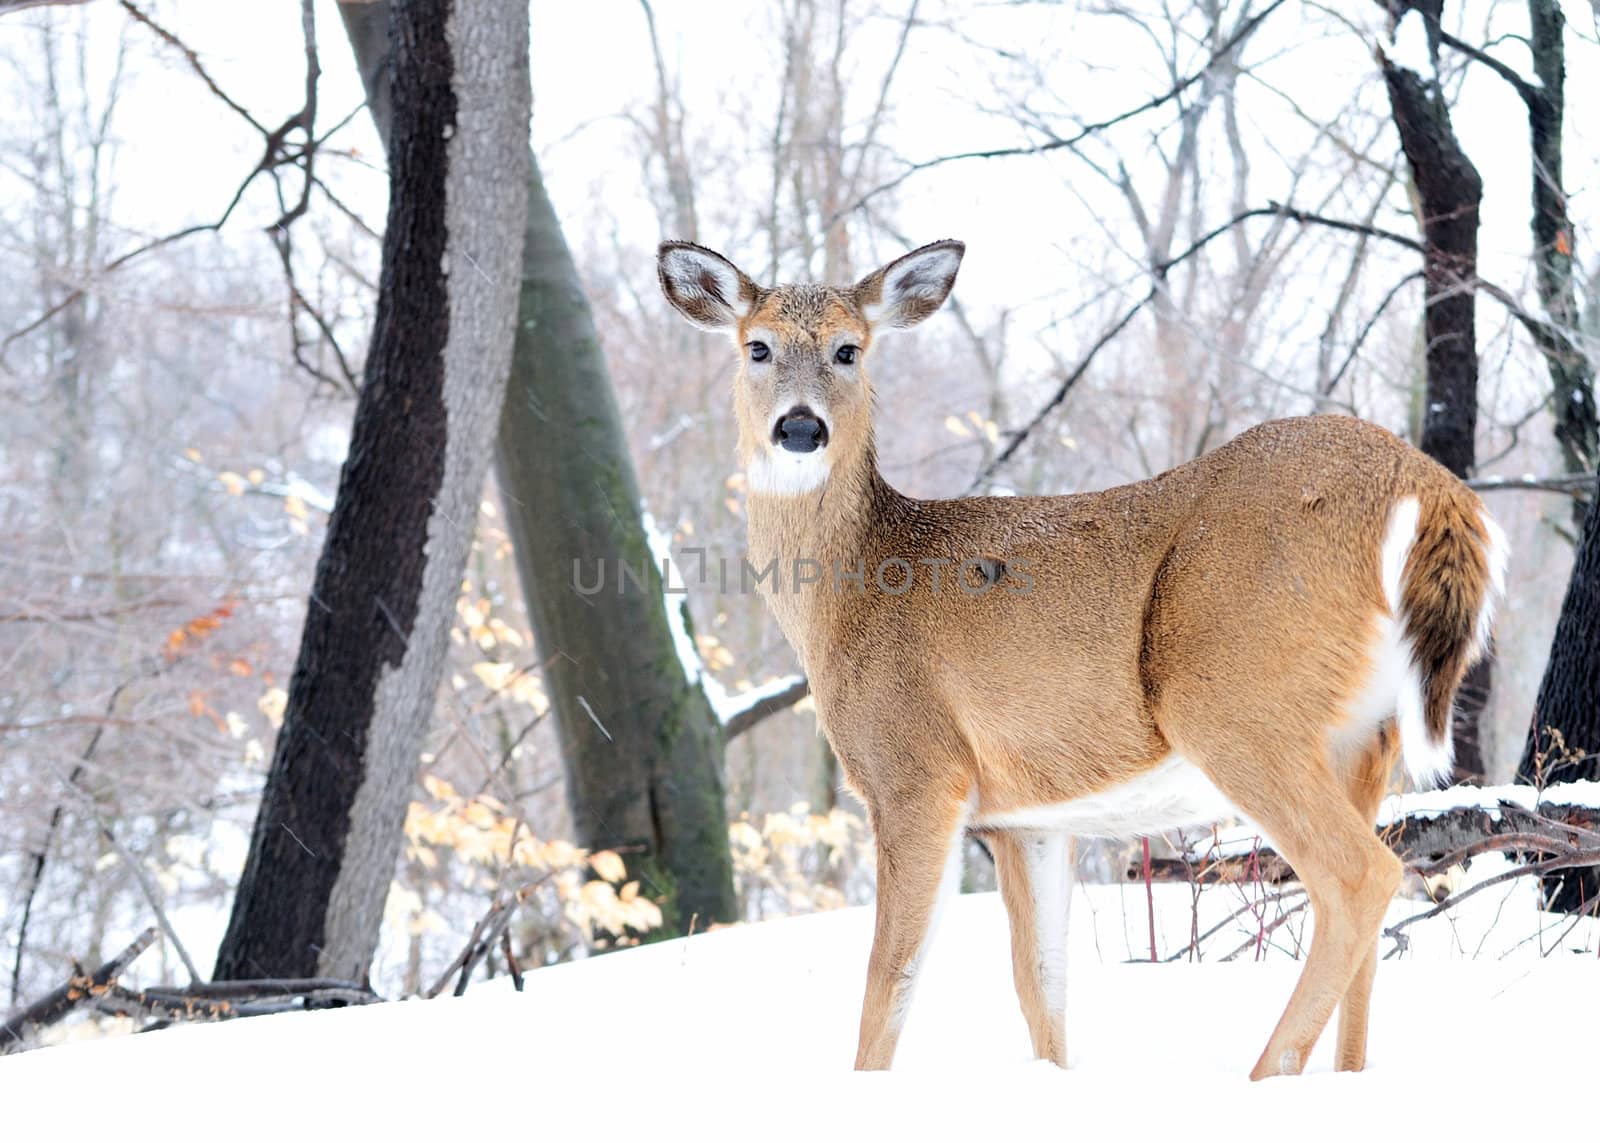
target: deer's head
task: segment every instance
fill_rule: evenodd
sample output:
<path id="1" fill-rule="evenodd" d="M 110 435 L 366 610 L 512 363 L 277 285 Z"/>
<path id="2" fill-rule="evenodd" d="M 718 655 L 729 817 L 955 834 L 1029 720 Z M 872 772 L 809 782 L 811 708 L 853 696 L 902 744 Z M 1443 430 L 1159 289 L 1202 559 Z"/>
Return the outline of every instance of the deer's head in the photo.
<path id="1" fill-rule="evenodd" d="M 666 242 L 658 250 L 658 272 L 664 294 L 674 307 L 700 329 L 730 332 L 738 348 L 741 362 L 734 383 L 740 457 L 751 493 L 792 496 L 821 487 L 831 472 L 857 462 L 871 448 L 871 394 L 865 360 L 876 333 L 913 326 L 937 310 L 951 291 L 964 251 L 963 243 L 944 239 L 906 254 L 847 288 L 802 284 L 761 287 L 720 254 L 689 242 Z"/>

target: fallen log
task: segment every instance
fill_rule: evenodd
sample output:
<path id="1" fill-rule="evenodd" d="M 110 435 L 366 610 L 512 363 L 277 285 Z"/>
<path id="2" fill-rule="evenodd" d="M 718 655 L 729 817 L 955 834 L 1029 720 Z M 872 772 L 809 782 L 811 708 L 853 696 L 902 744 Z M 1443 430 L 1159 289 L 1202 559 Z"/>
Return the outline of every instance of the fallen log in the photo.
<path id="1" fill-rule="evenodd" d="M 113 988 L 117 979 L 157 938 L 158 930 L 153 926 L 148 928 L 130 945 L 91 973 L 85 973 L 77 966 L 66 982 L 10 1019 L 0 1026 L 0 1055 L 12 1052 L 24 1044 L 29 1034 L 58 1021 L 83 1004 L 103 997 Z"/>
<path id="2" fill-rule="evenodd" d="M 1393 796 L 1384 801 L 1376 827 L 1379 835 L 1413 871 L 1429 876 L 1487 851 L 1510 851 L 1528 854 L 1533 860 L 1585 858 L 1600 847 L 1600 782 L 1578 781 L 1538 789 L 1529 786 L 1473 787 L 1465 786 Z M 1291 865 L 1248 825 L 1219 831 L 1190 845 L 1177 857 L 1152 859 L 1149 872 L 1153 881 L 1279 883 L 1296 880 Z M 1144 880 L 1142 862 L 1130 862 L 1124 870 L 1125 881 Z"/>

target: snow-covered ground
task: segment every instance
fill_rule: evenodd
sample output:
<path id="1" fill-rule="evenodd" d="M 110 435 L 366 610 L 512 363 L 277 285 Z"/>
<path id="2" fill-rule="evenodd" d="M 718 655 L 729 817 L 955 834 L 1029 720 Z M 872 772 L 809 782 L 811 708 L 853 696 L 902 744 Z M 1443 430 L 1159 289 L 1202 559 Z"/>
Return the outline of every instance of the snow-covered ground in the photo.
<path id="1" fill-rule="evenodd" d="M 988 1138 L 1021 1129 L 1063 1138 L 1112 1131 L 1131 1138 L 1338 1138 L 1355 1129 L 1367 1136 L 1475 1139 L 1538 1127 L 1541 1137 L 1591 1136 L 1560 1125 L 1592 1121 L 1579 1091 L 1540 1073 L 1593 1060 L 1600 1017 L 1600 936 L 1591 924 L 1537 914 L 1527 882 L 1481 892 L 1454 915 L 1412 927 L 1409 951 L 1381 965 L 1375 992 L 1368 1070 L 1355 1076 L 1331 1071 L 1329 1034 L 1303 1077 L 1249 1083 L 1246 1076 L 1298 974 L 1293 951 L 1307 934 L 1289 922 L 1272 935 L 1264 962 L 1200 963 L 1126 963 L 1149 952 L 1144 886 L 1080 886 L 1074 903 L 1067 1072 L 1032 1060 L 1012 990 L 1004 912 L 995 894 L 966 895 L 951 905 L 931 949 L 893 1073 L 861 1075 L 850 1072 L 872 912 L 853 909 L 732 928 L 531 973 L 520 996 L 499 983 L 474 986 L 464 998 L 296 1014 L 71 1043 L 0 1060 L 0 1113 L 14 1138 L 374 1138 L 631 1136 L 726 1138 Z M 1192 922 L 1188 887 L 1156 885 L 1159 952 L 1183 949 Z M 1202 893 L 1201 927 L 1233 911 L 1241 891 L 1217 887 Z M 1248 940 L 1257 923 L 1247 916 L 1207 947 L 1214 958 Z M 1397 900 L 1391 922 L 1426 905 Z"/>

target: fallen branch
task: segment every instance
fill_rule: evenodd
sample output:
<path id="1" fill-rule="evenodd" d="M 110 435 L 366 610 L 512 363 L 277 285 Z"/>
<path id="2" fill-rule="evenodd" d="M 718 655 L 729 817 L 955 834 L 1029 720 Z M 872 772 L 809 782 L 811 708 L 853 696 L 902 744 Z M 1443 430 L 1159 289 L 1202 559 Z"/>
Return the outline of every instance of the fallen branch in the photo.
<path id="1" fill-rule="evenodd" d="M 113 985 L 99 1000 L 97 1007 L 107 1014 L 121 1016 L 143 1014 L 166 1021 L 221 1020 L 287 1012 L 378 1003 L 383 1000 L 367 985 L 333 978 L 227 981 L 176 988 L 153 987 L 136 991 Z"/>
<path id="2" fill-rule="evenodd" d="M 120 953 L 87 975 L 77 966 L 66 982 L 0 1026 L 0 1056 L 20 1048 L 29 1033 L 57 1022 L 86 1002 L 99 999 L 109 991 L 118 977 L 157 940 L 158 930 L 153 926 L 144 930 L 139 937 Z"/>
<path id="3" fill-rule="evenodd" d="M 1439 915 L 1455 907 L 1463 901 L 1486 889 L 1520 877 L 1538 876 L 1557 871 L 1600 865 L 1600 848 L 1580 850 L 1541 861 L 1520 865 L 1474 884 L 1458 893 L 1453 893 L 1430 908 L 1385 928 L 1382 935 L 1396 939 L 1396 948 L 1393 952 L 1404 951 L 1408 940 L 1402 934 L 1403 930 L 1416 923 Z M 1590 906 L 1590 913 L 1600 906 L 1600 898 Z"/>
<path id="4" fill-rule="evenodd" d="M 1461 787 L 1388 799 L 1380 815 L 1377 831 L 1412 871 L 1427 877 L 1484 852 L 1498 851 L 1534 852 L 1558 856 L 1600 849 L 1600 784 L 1588 781 L 1550 785 L 1541 792 L 1529 786 L 1487 788 Z M 1296 880 L 1291 864 L 1268 845 L 1242 835 L 1229 842 L 1195 846 L 1187 856 L 1152 859 L 1150 873 L 1153 880 L 1167 882 L 1243 883 L 1257 880 L 1276 885 Z M 1125 881 L 1143 880 L 1142 865 L 1130 865 L 1123 873 Z M 1260 869 L 1251 867 L 1253 853 Z"/>

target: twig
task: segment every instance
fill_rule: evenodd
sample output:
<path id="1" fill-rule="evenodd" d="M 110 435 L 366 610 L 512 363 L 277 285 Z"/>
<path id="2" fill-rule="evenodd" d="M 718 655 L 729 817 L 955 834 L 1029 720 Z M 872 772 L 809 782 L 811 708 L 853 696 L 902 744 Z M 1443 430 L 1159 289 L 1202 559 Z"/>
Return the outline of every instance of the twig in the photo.
<path id="1" fill-rule="evenodd" d="M 1280 903 L 1305 894 L 1304 886 L 1297 886 L 1277 893 L 1261 902 L 1249 900 L 1199 936 L 1193 938 L 1188 946 L 1168 956 L 1165 962 L 1170 963 L 1197 952 L 1201 944 L 1221 931 L 1247 913 L 1253 913 L 1259 908 Z"/>
<path id="2" fill-rule="evenodd" d="M 168 597 L 157 596 L 148 599 L 97 609 L 77 611 L 54 611 L 44 608 L 23 606 L 15 610 L 0 613 L 0 624 L 14 623 L 51 622 L 63 623 L 92 622 L 113 618 L 145 610 L 178 606 L 181 601 Z"/>
<path id="3" fill-rule="evenodd" d="M 145 869 L 122 845 L 108 825 L 91 805 L 101 835 L 117 854 L 130 871 L 157 920 L 160 930 L 171 943 L 192 982 L 197 983 L 203 979 L 190 955 L 178 936 Z"/>
<path id="4" fill-rule="evenodd" d="M 1223 957 L 1224 962 L 1231 961 L 1253 947 L 1260 950 L 1266 936 L 1275 931 L 1291 918 L 1307 908 L 1309 901 L 1302 901 L 1289 909 L 1284 911 L 1270 922 L 1264 924 L 1242 944 Z"/>
<path id="5" fill-rule="evenodd" d="M 1529 109 L 1536 112 L 1542 109 L 1549 100 L 1542 88 L 1531 83 L 1513 68 L 1492 56 L 1482 49 L 1465 42 L 1447 32 L 1434 21 L 1430 21 L 1438 32 L 1440 42 L 1488 67 L 1512 86 Z"/>
<path id="6" fill-rule="evenodd" d="M 1049 414 L 1061 405 L 1070 391 L 1082 377 L 1098 352 L 1121 332 L 1144 307 L 1157 296 L 1157 287 L 1152 286 L 1145 296 L 1123 313 L 1121 317 L 1099 337 L 1080 360 L 1077 366 L 1061 381 L 1052 397 L 1040 408 L 1023 428 L 1015 432 L 1005 448 L 985 466 L 969 485 L 963 495 L 970 495 L 986 484 L 993 474 L 1010 460 Z"/>
<path id="7" fill-rule="evenodd" d="M 156 940 L 158 933 L 154 926 L 146 929 L 123 951 L 87 976 L 77 967 L 66 982 L 0 1026 L 0 1056 L 13 1051 L 22 1044 L 27 1033 L 58 1021 L 83 1003 L 106 993 L 118 976 Z"/>
<path id="8" fill-rule="evenodd" d="M 85 3 L 88 0 L 0 0 L 0 16 L 35 7 L 52 6 L 73 6 Z"/>
<path id="9" fill-rule="evenodd" d="M 1557 857 L 1570 856 L 1579 851 L 1574 847 L 1560 842 L 1546 835 L 1529 833 L 1509 833 L 1486 838 L 1460 847 L 1435 860 L 1424 863 L 1408 863 L 1408 869 L 1420 876 L 1427 877 L 1436 875 L 1481 854 L 1511 849 L 1553 853 Z"/>
<path id="10" fill-rule="evenodd" d="M 1156 940 L 1155 906 L 1153 892 L 1153 882 L 1151 877 L 1149 837 L 1141 838 L 1143 861 L 1143 877 L 1147 901 L 1149 957 L 1151 963 L 1156 963 L 1158 959 Z"/>
<path id="11" fill-rule="evenodd" d="M 199 61 L 198 55 L 169 30 L 157 23 L 130 0 L 120 0 L 122 7 L 136 20 L 179 51 L 207 88 L 262 136 L 263 155 L 242 181 L 224 211 L 215 221 L 190 226 L 140 245 L 99 268 L 98 273 L 103 276 L 144 255 L 199 233 L 221 231 L 258 175 L 268 174 L 278 186 L 281 213 L 267 230 L 283 264 L 288 292 L 293 354 L 296 364 L 319 381 L 354 392 L 359 385 L 327 319 L 308 301 L 295 279 L 288 227 L 307 212 L 313 187 L 324 186 L 314 172 L 314 159 L 320 141 L 315 132 L 320 63 L 316 45 L 313 0 L 302 0 L 301 16 L 306 64 L 304 105 L 271 131 L 224 91 Z M 303 311 L 330 347 L 342 377 L 333 378 L 308 359 L 297 321 Z M 89 286 L 78 286 L 26 324 L 0 339 L 0 365 L 11 344 L 35 331 L 84 297 Z M 283 199 L 280 169 L 286 166 L 300 166 L 303 179 L 297 199 L 291 204 Z M 292 145 L 289 138 L 299 131 L 304 140 Z M 330 192 L 328 198 L 340 209 L 349 212 Z"/>
<path id="12" fill-rule="evenodd" d="M 1600 864 L 1600 848 L 1574 851 L 1562 856 L 1518 866 L 1477 883 L 1459 893 L 1450 895 L 1430 909 L 1407 918 L 1383 930 L 1383 935 L 1396 938 L 1398 946 L 1404 948 L 1404 941 L 1399 937 L 1402 931 L 1413 924 L 1439 915 L 1489 887 L 1521 877 L 1536 876 L 1549 872 Z"/>
<path id="13" fill-rule="evenodd" d="M 953 162 L 975 159 L 991 159 L 1041 154 L 1072 147 L 1092 135 L 1167 104 L 1207 76 L 1216 65 L 1226 59 L 1262 22 L 1282 5 L 1283 0 L 1275 0 L 1267 8 L 1248 20 L 1214 52 L 1201 68 L 1180 81 L 1163 93 L 1107 119 L 1086 125 L 1070 136 L 1050 139 L 1037 145 L 964 152 L 941 156 L 911 164 L 898 176 L 869 190 L 825 222 L 824 230 L 830 229 L 840 218 L 856 211 L 875 198 L 896 188 L 916 173 Z"/>
<path id="14" fill-rule="evenodd" d="M 194 50 L 190 48 L 173 33 L 158 23 L 129 0 L 120 0 L 120 4 L 132 19 L 148 28 L 159 38 L 178 51 L 185 59 L 193 71 L 217 98 L 259 132 L 264 135 L 268 133 L 266 128 L 242 105 L 227 94 L 207 71 Z"/>
<path id="15" fill-rule="evenodd" d="M 1581 501 L 1592 501 L 1595 495 L 1596 479 L 1595 474 L 1574 474 L 1553 476 L 1491 476 L 1471 478 L 1465 481 L 1468 487 L 1478 491 L 1524 490 L 1553 492 L 1567 495 Z"/>
<path id="16" fill-rule="evenodd" d="M 1352 343 L 1346 356 L 1339 368 L 1324 387 L 1322 393 L 1324 397 L 1331 396 L 1346 372 L 1353 363 L 1363 343 L 1389 305 L 1399 294 L 1404 287 L 1414 281 L 1424 277 L 1423 271 L 1413 271 L 1396 283 L 1386 294 L 1365 323 Z"/>
<path id="17" fill-rule="evenodd" d="M 509 924 L 516 910 L 534 890 L 550 880 L 555 875 L 552 871 L 523 886 L 508 896 L 499 896 L 474 926 L 466 944 L 428 990 L 423 993 L 425 998 L 432 999 L 439 995 L 459 970 L 459 978 L 453 994 L 460 997 L 465 991 L 472 971 Z"/>
<path id="18" fill-rule="evenodd" d="M 524 979 L 521 967 L 517 958 L 514 953 L 510 931 L 508 926 L 501 934 L 502 952 L 512 977 L 515 990 L 521 993 L 524 989 Z"/>
<path id="19" fill-rule="evenodd" d="M 1100 350 L 1124 329 L 1141 310 L 1157 297 L 1169 272 L 1223 234 L 1246 221 L 1258 217 L 1285 217 L 1297 222 L 1375 238 L 1424 254 L 1427 248 L 1422 242 L 1398 233 L 1363 223 L 1352 222 L 1298 209 L 1290 205 L 1277 203 L 1240 212 L 1195 240 L 1184 251 L 1149 269 L 1156 283 L 1095 341 L 1076 367 L 1062 381 L 1055 392 L 1021 430 L 1014 431 L 1006 448 L 984 467 L 962 495 L 971 495 L 986 483 L 999 468 L 1011 460 L 1021 446 L 1049 414 L 1060 405 Z M 1557 352 L 1554 343 L 1562 339 L 1571 343 L 1571 336 L 1523 310 L 1508 292 L 1491 282 L 1477 278 L 1459 283 L 1461 289 L 1479 289 L 1501 303 L 1527 329 L 1544 355 Z"/>
<path id="20" fill-rule="evenodd" d="M 31 855 L 31 862 L 16 943 L 11 976 L 11 1005 L 18 1003 L 20 991 L 20 977 L 31 917 L 31 911 L 49 854 L 64 813 L 65 801 L 58 801 L 52 811 L 43 841 Z M 68 780 L 69 787 L 75 786 L 98 747 L 109 719 L 121 694 L 133 680 L 129 679 L 117 684 L 107 701 L 104 719 L 96 728 L 78 762 L 70 773 Z"/>

